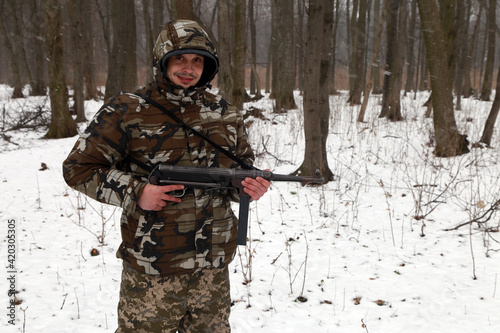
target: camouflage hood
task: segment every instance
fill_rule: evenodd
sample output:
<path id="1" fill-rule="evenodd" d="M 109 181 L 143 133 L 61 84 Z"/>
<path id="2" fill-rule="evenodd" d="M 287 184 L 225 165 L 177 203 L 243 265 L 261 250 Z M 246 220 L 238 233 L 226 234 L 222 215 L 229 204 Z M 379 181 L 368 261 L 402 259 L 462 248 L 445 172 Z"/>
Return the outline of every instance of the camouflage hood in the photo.
<path id="1" fill-rule="evenodd" d="M 154 73 L 157 83 L 169 78 L 166 75 L 166 66 L 168 59 L 172 56 L 189 53 L 198 54 L 204 56 L 205 60 L 204 70 L 200 79 L 196 87 L 202 87 L 208 84 L 214 77 L 218 71 L 219 62 L 215 47 L 209 38 L 207 33 L 203 30 L 197 22 L 186 20 L 178 20 L 174 21 L 169 21 L 164 27 L 158 37 L 153 51 L 154 65 Z"/>

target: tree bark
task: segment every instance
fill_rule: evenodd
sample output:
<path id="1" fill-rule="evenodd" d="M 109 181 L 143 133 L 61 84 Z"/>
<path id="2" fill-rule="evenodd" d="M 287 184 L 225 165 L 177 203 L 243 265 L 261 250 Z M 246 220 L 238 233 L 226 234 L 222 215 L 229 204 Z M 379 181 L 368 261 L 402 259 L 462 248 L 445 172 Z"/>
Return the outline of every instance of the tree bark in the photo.
<path id="1" fill-rule="evenodd" d="M 489 146 L 491 145 L 491 141 L 493 134 L 494 126 L 496 122 L 500 108 L 500 70 L 497 75 L 496 91 L 494 100 L 488 117 L 485 124 L 482 136 L 479 141 Z"/>
<path id="2" fill-rule="evenodd" d="M 233 92 L 232 90 L 233 103 L 238 109 L 242 110 L 246 94 L 245 85 L 245 65 L 246 43 L 245 39 L 246 35 L 246 0 L 233 0 L 235 7 L 235 11 L 234 20 L 235 24 L 234 35 L 234 49 L 233 53 L 234 55 L 233 80 Z"/>
<path id="3" fill-rule="evenodd" d="M 81 9 L 83 5 L 82 0 L 70 0 L 68 3 L 69 16 L 70 16 L 73 46 L 73 100 L 74 98 L 73 110 L 76 114 L 75 122 L 83 122 L 87 121 L 85 114 L 84 103 L 84 85 L 83 54 L 83 31 Z"/>
<path id="4" fill-rule="evenodd" d="M 333 26 L 333 4 L 331 0 L 311 0 L 309 4 L 308 20 L 307 25 L 308 28 L 304 79 L 305 81 L 303 105 L 304 111 L 305 151 L 304 160 L 302 164 L 296 172 L 302 174 L 312 174 L 318 168 L 327 182 L 334 176 L 328 165 L 326 146 L 329 130 L 329 126 L 330 110 L 329 106 L 328 81 L 329 66 L 330 58 L 329 54 L 330 50 L 329 43 L 325 43 L 324 41 L 330 40 Z"/>
<path id="5" fill-rule="evenodd" d="M 378 72 L 379 69 L 376 63 L 378 60 L 383 29 L 383 23 L 385 19 L 387 11 L 386 8 L 386 3 L 384 0 L 383 3 L 381 19 L 374 22 L 379 25 L 376 28 L 376 32 L 374 36 L 374 42 L 372 60 L 367 76 L 367 83 L 365 87 L 363 100 L 357 120 L 359 122 L 363 122 L 368 102 L 369 97 L 373 86 L 373 82 L 374 72 Z"/>
<path id="6" fill-rule="evenodd" d="M 8 0 L 12 18 L 13 30 L 15 38 L 11 40 L 14 49 L 16 60 L 21 68 L 24 68 L 24 72 L 27 77 L 28 81 L 32 90 L 34 86 L 36 86 L 35 82 L 31 73 L 31 69 L 27 59 L 26 50 L 23 44 L 24 38 L 24 33 L 20 26 L 25 24 L 22 21 L 21 9 L 19 7 L 20 2 L 16 0 Z"/>
<path id="7" fill-rule="evenodd" d="M 414 55 L 416 35 L 417 32 L 416 21 L 417 12 L 416 7 L 416 0 L 411 0 L 411 8 L 409 24 L 408 29 L 408 41 L 407 64 L 408 62 L 407 71 L 407 76 L 405 88 L 405 94 L 412 91 L 416 91 L 415 77 L 414 79 L 415 67 L 415 57 Z"/>
<path id="8" fill-rule="evenodd" d="M 381 94 L 382 90 L 380 82 L 380 72 L 381 56 L 379 51 L 379 55 L 375 59 L 374 65 L 375 63 L 375 67 L 373 70 L 373 85 L 372 94 Z M 381 3 L 380 5 L 381 0 L 375 0 L 374 7 L 374 25 L 382 28 L 382 31 L 385 23 L 385 17 L 382 21 L 380 11 L 382 10 L 386 11 L 386 0 L 383 4 L 381 9 Z M 387 14 L 382 14 L 385 15 Z"/>
<path id="9" fill-rule="evenodd" d="M 335 0 L 335 15 L 333 27 L 332 40 L 332 51 L 330 67 L 330 75 L 329 94 L 333 95 L 338 93 L 336 87 L 335 75 L 336 65 L 337 36 L 340 16 L 340 0 Z M 300 87 L 303 89 L 303 86 Z"/>
<path id="10" fill-rule="evenodd" d="M 496 31 L 495 33 L 496 21 L 496 0 L 489 0 L 488 17 L 488 28 L 487 51 L 487 56 L 482 88 L 480 98 L 483 101 L 490 101 L 491 92 L 492 86 L 492 75 L 494 67 L 495 49 Z"/>
<path id="11" fill-rule="evenodd" d="M 439 157 L 447 157 L 460 155 L 469 152 L 467 137 L 458 132 L 454 116 L 452 91 L 453 87 L 451 70 L 448 63 L 448 57 L 443 57 L 443 54 L 447 54 L 445 38 L 441 23 L 437 6 L 434 0 L 418 0 L 418 4 L 426 48 L 432 91 L 431 95 L 433 108 L 434 110 L 433 115 L 436 145 L 434 154 Z"/>
<path id="12" fill-rule="evenodd" d="M 193 0 L 172 0 L 171 9 L 172 18 L 175 19 L 180 19 L 193 20 L 197 19 L 195 17 L 193 4 Z"/>
<path id="13" fill-rule="evenodd" d="M 0 28 L 4 37 L 5 45 L 5 49 L 6 49 L 10 59 L 10 65 L 13 83 L 13 92 L 11 98 L 23 98 L 24 96 L 22 91 L 23 89 L 23 85 L 21 79 L 20 69 L 18 64 L 13 46 L 11 42 L 5 26 L 6 22 L 5 23 L 5 16 L 0 23 Z M 6 13 L 3 9 L 1 13 Z"/>
<path id="14" fill-rule="evenodd" d="M 113 44 L 110 61 L 108 68 L 108 76 L 106 86 L 105 100 L 117 94 L 121 91 L 135 91 L 137 88 L 137 82 L 136 43 L 136 29 L 134 4 L 134 0 L 111 0 L 111 17 L 113 29 Z"/>
<path id="15" fill-rule="evenodd" d="M 273 54 L 273 71 L 272 94 L 275 99 L 274 112 L 279 113 L 283 113 L 290 109 L 297 108 L 294 98 L 293 91 L 295 87 L 294 52 L 295 51 L 293 34 L 294 30 L 294 11 L 293 0 L 272 0 L 275 5 L 271 7 L 277 12 L 273 16 L 276 20 L 275 25 L 276 31 L 274 43 L 277 44 L 272 48 L 276 51 Z M 289 50 L 286 52 L 283 50 Z"/>
<path id="16" fill-rule="evenodd" d="M 231 40 L 231 0 L 219 0 L 218 17 L 218 53 L 220 64 L 218 75 L 218 80 L 219 94 L 223 96 L 232 102 L 232 95 L 233 79 L 232 75 Z"/>
<path id="17" fill-rule="evenodd" d="M 146 60 L 146 84 L 153 81 L 153 55 L 152 51 L 154 46 L 154 38 L 157 36 L 153 36 L 153 30 L 152 32 L 151 22 L 149 0 L 142 0 L 143 9 L 143 13 L 145 28 L 145 34 L 146 56 L 145 54 Z"/>
<path id="18" fill-rule="evenodd" d="M 256 70 L 257 66 L 257 40 L 255 11 L 254 0 L 249 0 L 248 5 L 249 26 L 250 30 L 250 52 L 251 56 L 249 60 L 250 60 L 251 64 L 250 89 L 250 94 L 254 94 L 256 99 L 260 99 L 262 97 L 259 89 L 258 91 L 256 86 L 261 86 L 256 81 L 258 77 Z"/>
<path id="19" fill-rule="evenodd" d="M 44 16 L 43 11 L 39 7 L 38 0 L 30 0 L 30 6 L 32 15 L 32 19 L 30 21 L 33 33 L 31 37 L 34 54 L 34 64 L 33 77 L 34 85 L 31 92 L 31 96 L 45 96 L 47 93 L 47 83 L 44 69 L 46 68 L 44 52 L 44 41 L 39 37 L 44 35 Z"/>
<path id="20" fill-rule="evenodd" d="M 366 42 L 366 33 L 365 35 L 366 28 L 367 0 L 359 0 L 359 13 L 357 21 L 351 23 L 352 28 L 356 23 L 355 31 L 356 41 L 352 56 L 354 60 L 353 63 L 353 69 L 351 72 L 353 76 L 353 84 L 348 101 L 351 106 L 361 104 L 361 99 L 364 77 L 364 59 L 366 52 L 365 46 Z"/>
<path id="21" fill-rule="evenodd" d="M 384 84 L 382 108 L 380 117 L 386 117 L 392 121 L 398 121 L 402 120 L 400 101 L 404 59 L 404 54 L 403 31 L 402 26 L 404 25 L 406 9 L 404 0 L 389 0 L 388 4 L 387 27 L 387 47 L 386 72 Z"/>
<path id="22" fill-rule="evenodd" d="M 463 90 L 463 83 L 464 75 L 463 73 L 465 65 L 465 56 L 467 53 L 467 38 L 469 22 L 469 17 L 466 16 L 465 9 L 465 4 L 461 1 L 457 1 L 457 32 L 455 49 L 458 56 L 456 62 L 454 69 L 455 73 L 454 78 L 454 85 L 456 93 L 456 111 L 461 110 L 461 102 Z"/>
<path id="23" fill-rule="evenodd" d="M 57 0 L 44 0 L 44 7 L 46 18 L 46 43 L 48 63 L 49 83 L 49 92 L 51 107 L 51 121 L 46 138 L 62 138 L 77 135 L 76 124 L 70 114 L 68 104 L 68 92 L 65 83 L 63 56 L 63 48 L 61 30 L 61 6 Z"/>

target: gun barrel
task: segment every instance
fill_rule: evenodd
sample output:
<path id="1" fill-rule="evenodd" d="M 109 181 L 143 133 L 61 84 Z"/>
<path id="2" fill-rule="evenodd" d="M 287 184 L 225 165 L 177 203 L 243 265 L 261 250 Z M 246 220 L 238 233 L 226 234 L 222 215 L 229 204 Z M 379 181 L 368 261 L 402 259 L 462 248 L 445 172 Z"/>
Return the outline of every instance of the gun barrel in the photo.
<path id="1" fill-rule="evenodd" d="M 289 175 L 273 174 L 271 179 L 269 180 L 275 181 L 296 182 L 300 182 L 302 186 L 304 186 L 310 184 L 322 184 L 324 183 L 324 179 L 321 175 L 318 169 L 315 173 L 313 176 L 297 176 Z"/>

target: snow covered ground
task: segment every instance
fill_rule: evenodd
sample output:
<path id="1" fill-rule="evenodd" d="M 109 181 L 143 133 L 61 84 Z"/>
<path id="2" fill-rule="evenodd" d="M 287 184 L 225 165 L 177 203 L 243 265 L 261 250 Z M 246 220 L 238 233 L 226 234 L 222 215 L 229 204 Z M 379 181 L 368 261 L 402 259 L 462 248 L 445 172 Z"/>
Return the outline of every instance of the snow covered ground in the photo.
<path id="1" fill-rule="evenodd" d="M 492 141 L 493 149 L 473 149 L 469 155 L 439 160 L 432 155 L 432 121 L 424 118 L 425 108 L 420 107 L 429 95 L 424 93 L 402 98 L 404 122 L 393 123 L 378 118 L 380 95 L 371 99 L 365 123 L 355 123 L 358 107 L 348 107 L 345 94 L 331 97 L 331 118 L 328 151 L 330 168 L 336 176 L 335 180 L 319 188 L 303 188 L 293 183 L 274 183 L 270 192 L 257 203 L 251 203 L 251 241 L 247 248 L 241 247 L 231 267 L 233 309 L 231 317 L 232 332 L 492 332 L 500 332 L 500 251 L 499 216 L 493 204 L 500 199 L 500 138 L 497 130 Z M 115 332 L 121 264 L 114 254 L 119 244 L 119 210 L 87 199 L 66 186 L 62 178 L 61 164 L 77 139 L 44 140 L 45 130 L 1 131 L 0 142 L 0 260 L 4 267 L 0 276 L 1 332 Z M 290 173 L 301 164 L 304 146 L 301 110 L 293 110 L 284 115 L 271 114 L 272 100 L 266 99 L 246 105 L 262 109 L 267 120 L 251 118 L 250 139 L 259 156 L 256 165 L 279 173 Z M 468 134 L 471 143 L 479 140 L 491 103 L 466 98 L 456 116 L 460 131 Z M 0 85 L 0 127 L 21 111 L 50 108 L 48 98 L 9 99 L 9 89 Z M 9 324 L 10 281 L 16 282 L 17 300 L 14 325 Z M 9 230 L 14 230 L 17 241 L 15 262 L 9 261 Z M 95 113 L 102 102 L 86 103 L 88 117 Z M 445 230 L 477 218 L 480 222 L 450 231 Z M 97 249 L 101 254 L 91 257 L 91 249 Z M 301 105 L 301 96 L 297 94 L 295 99 Z"/>

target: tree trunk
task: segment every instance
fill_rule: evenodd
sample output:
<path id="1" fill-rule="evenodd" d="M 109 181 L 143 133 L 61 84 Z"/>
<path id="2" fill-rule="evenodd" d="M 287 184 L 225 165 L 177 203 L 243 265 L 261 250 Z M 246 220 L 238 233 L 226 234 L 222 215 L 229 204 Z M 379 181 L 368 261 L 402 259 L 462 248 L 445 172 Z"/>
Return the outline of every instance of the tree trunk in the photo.
<path id="1" fill-rule="evenodd" d="M 359 13 L 357 21 L 350 24 L 356 32 L 355 34 L 356 38 L 355 49 L 354 47 L 352 57 L 355 58 L 353 65 L 354 67 L 351 73 L 353 74 L 353 84 L 348 101 L 351 106 L 361 104 L 361 96 L 363 88 L 364 75 L 364 59 L 366 51 L 365 47 L 366 35 L 365 33 L 366 29 L 367 0 L 359 0 Z M 353 26 L 356 23 L 356 27 Z"/>
<path id="2" fill-rule="evenodd" d="M 254 0 L 249 0 L 248 5 L 249 26 L 250 30 L 250 52 L 251 56 L 250 59 L 251 65 L 250 88 L 250 94 L 258 95 L 255 97 L 259 100 L 261 96 L 260 91 L 256 91 L 256 86 L 257 72 L 256 74 L 257 63 L 256 26 L 256 20 L 254 12 Z"/>
<path id="3" fill-rule="evenodd" d="M 108 68 L 108 76 L 106 86 L 105 100 L 117 94 L 121 91 L 135 91 L 137 88 L 137 82 L 136 43 L 136 29 L 134 4 L 134 0 L 111 0 L 111 17 L 113 29 L 113 44 L 110 61 Z"/>
<path id="4" fill-rule="evenodd" d="M 73 45 L 73 100 L 74 98 L 73 110 L 76 114 L 75 122 L 83 122 L 87 121 L 85 114 L 84 103 L 84 84 L 83 58 L 82 54 L 83 48 L 83 31 L 81 9 L 83 5 L 82 0 L 70 0 L 68 3 L 68 7 L 71 24 L 71 28 Z"/>
<path id="5" fill-rule="evenodd" d="M 404 24 L 406 10 L 404 0 L 389 0 L 388 4 L 387 27 L 387 48 L 386 71 L 384 86 L 382 108 L 380 117 L 386 117 L 392 121 L 398 121 L 402 120 L 400 101 L 401 99 L 401 92 L 405 47 L 404 49 L 403 37 L 404 33 L 402 27 Z"/>
<path id="6" fill-rule="evenodd" d="M 47 83 L 45 77 L 45 70 L 46 66 L 44 52 L 44 41 L 39 36 L 44 36 L 44 19 L 43 10 L 40 9 L 37 0 L 30 0 L 30 6 L 33 17 L 31 21 L 33 32 L 33 36 L 31 37 L 34 54 L 34 64 L 33 77 L 34 85 L 31 92 L 31 96 L 45 96 L 47 93 Z"/>
<path id="7" fill-rule="evenodd" d="M 21 79 L 20 69 L 13 46 L 5 25 L 6 23 L 6 17 L 3 18 L 0 23 L 0 28 L 1 28 L 5 43 L 5 48 L 9 54 L 11 71 L 13 82 L 13 87 L 14 89 L 11 98 L 24 98 L 23 91 L 23 85 Z M 3 7 L 1 13 L 5 13 Z"/>
<path id="8" fill-rule="evenodd" d="M 386 8 L 386 2 L 384 1 L 383 3 L 381 19 L 374 22 L 379 25 L 376 28 L 376 32 L 374 36 L 374 41 L 372 61 L 368 72 L 367 79 L 367 83 L 365 87 L 363 100 L 357 120 L 359 122 L 363 122 L 364 120 L 367 105 L 370 94 L 373 84 L 373 73 L 378 71 L 378 65 L 376 65 L 379 55 L 381 40 L 383 29 L 383 23 L 385 19 L 387 11 Z"/>
<path id="9" fill-rule="evenodd" d="M 326 146 L 329 130 L 329 120 L 330 116 L 328 86 L 329 63 L 330 59 L 329 52 L 331 52 L 329 43 L 323 42 L 330 40 L 333 26 L 333 4 L 331 0 L 311 0 L 309 4 L 308 20 L 307 25 L 308 29 L 305 65 L 304 110 L 305 152 L 304 161 L 296 172 L 304 175 L 313 174 L 316 169 L 319 169 L 326 181 L 329 181 L 333 175 L 328 165 Z"/>
<path id="10" fill-rule="evenodd" d="M 380 83 L 380 69 L 381 59 L 380 61 L 381 56 L 379 51 L 379 55 L 375 59 L 374 63 L 375 67 L 373 70 L 373 85 L 372 94 L 382 94 L 382 89 Z M 386 5 L 387 1 L 383 1 L 382 10 L 381 7 L 380 0 L 375 0 L 374 7 L 374 25 L 380 27 L 383 32 L 383 27 L 385 23 L 385 19 L 383 20 L 379 17 L 381 16 L 380 12 L 381 10 L 386 11 Z M 385 18 L 386 14 L 383 14 Z"/>
<path id="11" fill-rule="evenodd" d="M 171 15 L 173 19 L 179 19 L 194 20 L 196 19 L 194 13 L 193 0 L 172 0 L 171 9 Z"/>
<path id="12" fill-rule="evenodd" d="M 461 89 L 463 97 L 466 98 L 470 97 L 471 93 L 471 70 L 472 48 L 473 44 L 472 40 L 469 44 L 469 39 L 474 39 L 475 32 L 473 29 L 472 33 L 469 33 L 471 21 L 470 23 L 471 9 L 472 5 L 471 0 L 467 0 L 467 13 L 466 15 L 468 23 L 467 24 L 468 32 L 467 30 L 466 36 L 463 55 L 464 59 L 464 64 L 462 68 L 462 76 L 463 74 L 462 83 L 462 87 Z"/>
<path id="13" fill-rule="evenodd" d="M 93 49 L 93 37 L 94 39 L 92 28 L 94 23 L 92 19 L 93 12 L 92 3 L 89 1 L 81 1 L 82 7 L 80 8 L 83 23 L 81 32 L 82 34 L 82 48 L 81 50 L 83 58 L 83 74 L 85 85 L 85 100 L 91 100 L 89 99 L 98 100 L 103 94 L 98 90 L 95 77 L 95 63 Z"/>
<path id="14" fill-rule="evenodd" d="M 153 81 L 153 55 L 152 51 L 154 46 L 154 38 L 157 37 L 153 35 L 151 24 L 152 21 L 150 15 L 150 11 L 149 0 L 143 0 L 142 2 L 143 8 L 143 12 L 145 28 L 145 34 L 146 56 L 145 54 L 146 60 L 146 84 Z"/>
<path id="15" fill-rule="evenodd" d="M 466 15 L 465 10 L 465 4 L 461 1 L 457 1 L 457 33 L 455 49 L 458 56 L 456 62 L 454 70 L 455 73 L 454 78 L 454 85 L 456 93 L 456 111 L 461 110 L 461 101 L 463 90 L 463 80 L 464 76 L 463 74 L 465 62 L 465 56 L 467 53 L 467 40 L 466 40 L 468 32 L 469 19 Z"/>
<path id="16" fill-rule="evenodd" d="M 485 124 L 482 136 L 479 141 L 489 146 L 491 145 L 491 140 L 493 135 L 494 125 L 495 125 L 500 108 L 500 70 L 497 75 L 496 91 L 494 100 L 488 117 Z"/>
<path id="17" fill-rule="evenodd" d="M 332 41 L 332 51 L 330 67 L 330 75 L 329 94 L 337 94 L 336 84 L 335 79 L 336 61 L 337 39 L 337 35 L 339 23 L 340 15 L 340 0 L 335 0 L 335 17 L 333 26 Z"/>
<path id="18" fill-rule="evenodd" d="M 418 0 L 418 4 L 426 48 L 428 63 L 431 79 L 433 111 L 436 146 L 434 154 L 439 157 L 447 157 L 460 155 L 469 152 L 467 137 L 458 132 L 454 116 L 452 91 L 453 89 L 451 70 L 448 63 L 448 58 L 442 55 L 447 54 L 445 38 L 441 23 L 437 6 L 434 0 Z"/>
<path id="19" fill-rule="evenodd" d="M 352 12 L 349 18 L 349 0 L 346 4 L 347 8 L 348 28 L 347 26 L 348 32 L 348 41 L 350 42 L 348 51 L 349 57 L 349 90 L 352 91 L 354 86 L 355 69 L 356 63 L 355 64 L 356 59 L 355 55 L 357 44 L 357 33 L 358 33 L 356 25 L 357 19 L 356 19 L 358 11 L 359 0 L 352 0 Z"/>
<path id="20" fill-rule="evenodd" d="M 408 57 L 407 64 L 408 62 L 407 71 L 407 76 L 405 88 L 405 93 L 411 92 L 416 90 L 415 80 L 414 76 L 415 70 L 415 44 L 417 28 L 416 25 L 416 18 L 417 14 L 416 5 L 416 0 L 411 0 L 411 8 L 409 24 L 408 29 L 408 51 L 407 53 Z"/>
<path id="21" fill-rule="evenodd" d="M 165 23 L 164 12 L 164 2 L 162 1 L 158 1 L 150 0 L 152 1 L 153 13 L 153 20 L 152 35 L 154 39 L 158 36 L 166 22 Z"/>
<path id="22" fill-rule="evenodd" d="M 46 43 L 48 63 L 49 83 L 49 93 L 51 105 L 51 123 L 46 138 L 61 138 L 75 136 L 77 133 L 76 124 L 70 114 L 68 104 L 68 92 L 65 84 L 65 80 L 63 58 L 63 48 L 61 30 L 61 6 L 57 0 L 44 0 L 44 7 L 46 18 Z"/>
<path id="23" fill-rule="evenodd" d="M 231 44 L 231 22 L 233 22 L 231 18 L 231 0 L 219 0 L 218 5 L 219 5 L 218 12 L 218 47 L 217 51 L 219 56 L 220 64 L 218 75 L 218 80 L 219 94 L 230 100 L 231 103 L 233 82 L 232 71 Z"/>
<path id="24" fill-rule="evenodd" d="M 242 110 L 246 94 L 245 85 L 245 75 L 246 33 L 246 0 L 232 0 L 235 4 L 235 11 L 234 20 L 235 24 L 234 37 L 234 51 L 233 84 L 233 103 L 238 109 Z"/>
<path id="25" fill-rule="evenodd" d="M 276 30 L 275 38 L 276 37 L 273 56 L 273 75 L 272 90 L 275 101 L 274 112 L 279 113 L 283 113 L 290 109 L 297 108 L 294 98 L 293 92 L 295 85 L 294 56 L 294 40 L 293 36 L 294 28 L 294 11 L 293 0 L 271 0 L 276 3 L 272 8 L 277 12 L 273 16 L 276 20 L 275 24 Z M 289 50 L 286 52 L 283 50 Z"/>
<path id="26" fill-rule="evenodd" d="M 492 86 L 492 75 L 494 67 L 495 49 L 496 31 L 495 33 L 496 21 L 496 0 L 489 0 L 488 17 L 488 27 L 487 56 L 482 88 L 480 98 L 483 101 L 490 101 L 490 98 Z"/>
<path id="27" fill-rule="evenodd" d="M 298 82 L 298 90 L 302 92 L 304 88 L 304 61 L 305 57 L 304 55 L 305 49 L 304 34 L 305 12 L 305 6 L 303 0 L 297 0 L 297 41 L 295 44 L 296 74 Z M 332 52 L 332 56 L 335 57 L 335 52 L 336 51 Z"/>
<path id="28" fill-rule="evenodd" d="M 20 2 L 16 0 L 8 0 L 9 7 L 11 12 L 13 27 L 12 27 L 14 34 L 15 38 L 12 39 L 11 42 L 14 48 L 15 56 L 19 64 L 20 68 L 24 68 L 24 72 L 27 77 L 31 90 L 36 85 L 33 78 L 26 54 L 26 50 L 23 43 L 24 39 L 24 35 L 20 25 L 24 25 L 22 18 L 21 10 L 22 9 L 18 8 Z"/>

